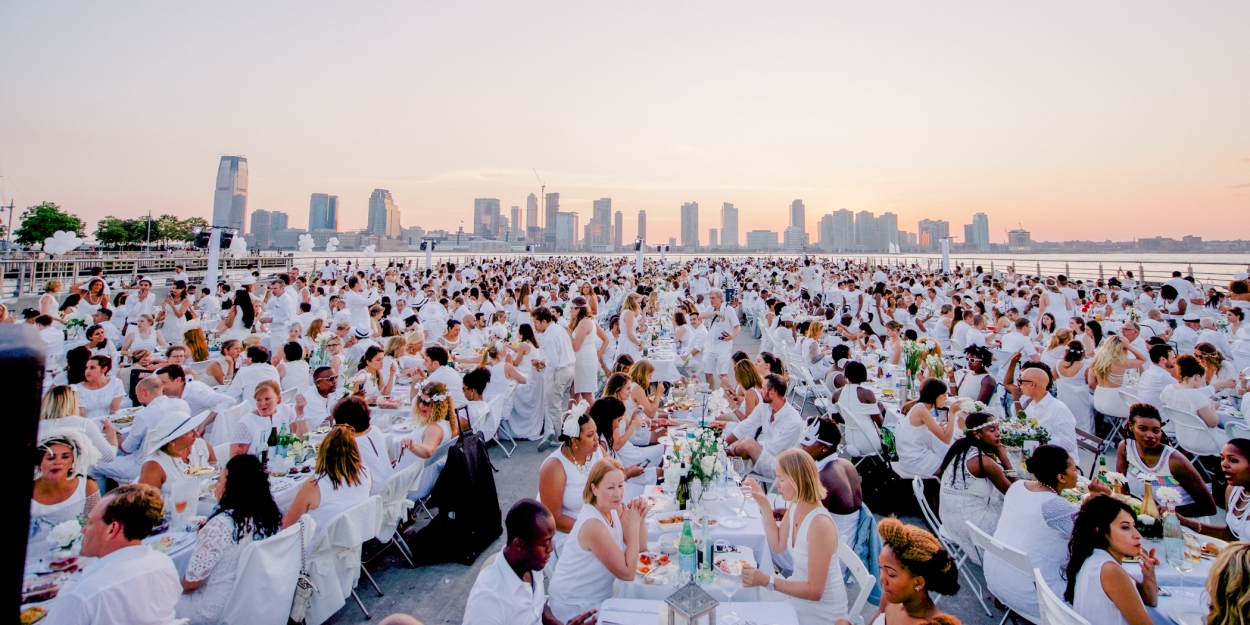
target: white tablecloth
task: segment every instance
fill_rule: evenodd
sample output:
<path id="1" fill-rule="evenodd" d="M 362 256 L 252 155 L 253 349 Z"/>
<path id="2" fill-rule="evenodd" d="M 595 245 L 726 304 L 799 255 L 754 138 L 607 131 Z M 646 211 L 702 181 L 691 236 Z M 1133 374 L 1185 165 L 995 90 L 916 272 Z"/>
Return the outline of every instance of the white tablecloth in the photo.
<path id="1" fill-rule="evenodd" d="M 680 575 L 676 568 L 676 556 L 672 555 L 673 564 L 668 565 L 674 569 L 669 584 L 648 584 L 640 574 L 631 582 L 616 582 L 614 597 L 635 599 L 664 600 L 679 588 L 681 583 L 679 579 Z M 733 595 L 735 600 L 747 602 L 760 600 L 760 587 L 741 588 Z M 713 582 L 709 584 L 701 584 L 701 587 L 718 601 L 725 602 L 729 600 L 724 591 Z M 715 554 L 718 562 L 725 558 L 754 561 L 754 555 L 749 553 L 749 548 L 745 554 Z"/>
<path id="2" fill-rule="evenodd" d="M 729 528 L 720 523 L 712 526 L 711 534 L 713 539 L 750 548 L 755 556 L 757 568 L 767 571 L 773 571 L 771 552 L 764 533 L 758 507 L 754 502 L 744 500 L 735 494 L 727 495 L 721 494 L 720 499 L 705 501 L 710 517 L 738 520 L 744 523 L 743 528 Z M 676 511 L 652 513 L 647 519 L 648 541 L 659 541 L 661 534 L 680 534 L 683 526 L 676 524 L 662 529 L 656 519 L 682 514 Z M 748 516 L 739 517 L 734 509 L 741 508 Z"/>
<path id="3" fill-rule="evenodd" d="M 649 359 L 655 368 L 651 378 L 653 382 L 677 382 L 682 376 L 677 367 L 675 357 L 661 357 L 653 359 Z"/>
<path id="4" fill-rule="evenodd" d="M 614 623 L 620 625 L 655 625 L 658 621 L 662 601 L 656 600 L 614 598 L 604 601 L 598 614 L 598 623 Z M 751 622 L 763 624 L 788 625 L 798 625 L 798 619 L 791 605 L 781 602 L 742 602 L 734 601 L 731 610 L 738 615 L 742 623 Z M 723 615 L 730 611 L 730 605 L 722 603 L 715 609 L 719 622 L 723 622 Z"/>
<path id="5" fill-rule="evenodd" d="M 1159 559 L 1159 563 L 1155 568 L 1156 582 L 1161 586 L 1179 586 L 1182 578 L 1180 573 L 1166 562 L 1164 546 L 1162 541 L 1142 540 L 1142 546 L 1144 550 L 1155 549 L 1155 557 Z M 1214 558 L 1203 558 L 1195 563 L 1192 570 L 1184 574 L 1185 586 L 1191 589 L 1198 589 L 1205 584 L 1214 563 Z M 1140 564 L 1136 562 L 1125 562 L 1123 566 L 1133 578 L 1139 581 L 1142 579 Z"/>

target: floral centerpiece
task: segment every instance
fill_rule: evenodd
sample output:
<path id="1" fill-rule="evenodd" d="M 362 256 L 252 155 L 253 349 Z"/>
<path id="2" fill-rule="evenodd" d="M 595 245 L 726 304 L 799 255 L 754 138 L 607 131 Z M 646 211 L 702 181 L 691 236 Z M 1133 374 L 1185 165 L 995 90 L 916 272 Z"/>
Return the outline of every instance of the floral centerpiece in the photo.
<path id="1" fill-rule="evenodd" d="M 68 338 L 73 339 L 78 339 L 82 337 L 86 330 L 87 326 L 85 320 L 80 317 L 72 317 L 65 322 L 65 327 Z"/>
<path id="2" fill-rule="evenodd" d="M 902 342 L 903 357 L 902 361 L 907 374 L 907 395 L 910 399 L 915 393 L 915 378 L 921 367 L 926 354 L 928 350 L 924 345 L 916 341 L 906 340 Z"/>
<path id="3" fill-rule="evenodd" d="M 966 415 L 970 415 L 979 412 L 985 412 L 988 410 L 988 406 L 982 402 L 979 401 L 972 398 L 961 398 L 958 405 L 959 411 Z"/>
<path id="4" fill-rule="evenodd" d="M 1020 411 L 1014 419 L 1005 419 L 999 423 L 999 429 L 1003 446 L 1010 448 L 1023 448 L 1027 441 L 1036 441 L 1038 445 L 1047 444 L 1050 439 L 1048 431 L 1043 427 L 1039 425 L 1037 419 L 1028 417 L 1024 411 Z"/>
<path id="5" fill-rule="evenodd" d="M 687 437 L 686 443 L 681 450 L 682 458 L 690 468 L 690 476 L 698 479 L 704 483 L 705 487 L 725 470 L 724 464 L 720 457 L 725 448 L 718 429 L 705 427 L 695 430 L 693 438 Z"/>
<path id="6" fill-rule="evenodd" d="M 723 388 L 718 388 L 708 396 L 705 405 L 705 409 L 703 415 L 702 423 L 713 420 L 717 417 L 723 414 L 729 414 L 731 410 L 730 404 L 725 396 L 725 392 Z"/>
<path id="7" fill-rule="evenodd" d="M 53 527 L 46 538 L 47 541 L 56 545 L 59 549 L 68 550 L 82 537 L 82 526 L 78 519 L 70 519 L 59 524 Z"/>
<path id="8" fill-rule="evenodd" d="M 337 336 L 333 331 L 327 331 L 319 334 L 316 338 L 317 347 L 312 356 L 310 366 L 314 370 L 319 367 L 328 365 L 332 357 L 326 346 L 329 340 Z"/>
<path id="9" fill-rule="evenodd" d="M 925 366 L 928 370 L 931 377 L 940 379 L 944 379 L 946 375 L 946 364 L 941 355 L 930 353 L 925 359 Z"/>

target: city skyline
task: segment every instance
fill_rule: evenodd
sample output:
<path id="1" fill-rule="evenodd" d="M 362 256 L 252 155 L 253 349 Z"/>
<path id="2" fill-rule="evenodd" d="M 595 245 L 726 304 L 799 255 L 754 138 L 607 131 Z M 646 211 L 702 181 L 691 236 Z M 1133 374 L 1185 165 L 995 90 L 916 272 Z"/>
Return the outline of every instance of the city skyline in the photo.
<path id="1" fill-rule="evenodd" d="M 896 215 L 902 231 L 913 233 L 919 220 L 947 221 L 958 238 L 974 213 L 988 215 L 992 244 L 1007 244 L 1007 231 L 1021 225 L 1038 239 L 1167 237 L 1178 224 L 1207 239 L 1250 230 L 1250 86 L 1238 77 L 1250 60 L 1250 6 L 1243 3 L 1182 7 L 1163 2 L 1010 6 L 975 1 L 955 7 L 828 4 L 619 7 L 547 3 L 482 12 L 466 6 L 299 6 L 292 21 L 291 5 L 127 6 L 21 4 L 6 12 L 8 52 L 0 61 L 10 92 L 42 95 L 0 100 L 0 198 L 25 206 L 53 200 L 91 224 L 109 214 L 125 218 L 156 212 L 211 218 L 215 209 L 203 190 L 222 153 L 248 158 L 247 207 L 290 214 L 293 227 L 304 227 L 311 193 L 338 195 L 340 229 L 365 229 L 370 191 L 388 188 L 402 208 L 403 224 L 455 231 L 474 198 L 496 198 L 512 206 L 531 193 L 556 190 L 562 194 L 558 210 L 581 213 L 586 223 L 594 199 L 612 197 L 615 211 L 648 211 L 651 243 L 680 235 L 680 205 L 697 200 L 705 225 L 718 225 L 723 202 L 739 209 L 738 233 L 784 229 L 775 215 L 796 198 L 804 198 L 808 241 L 817 241 L 820 218 L 838 210 Z M 528 90 L 539 75 L 559 85 L 557 98 L 496 105 L 499 93 Z M 360 95 L 380 86 L 388 93 L 363 116 Z M 220 50 L 228 46 L 236 63 L 221 63 Z M 242 6 L 250 10 L 247 24 L 234 18 Z M 585 25 L 611 22 L 607 35 Z"/>

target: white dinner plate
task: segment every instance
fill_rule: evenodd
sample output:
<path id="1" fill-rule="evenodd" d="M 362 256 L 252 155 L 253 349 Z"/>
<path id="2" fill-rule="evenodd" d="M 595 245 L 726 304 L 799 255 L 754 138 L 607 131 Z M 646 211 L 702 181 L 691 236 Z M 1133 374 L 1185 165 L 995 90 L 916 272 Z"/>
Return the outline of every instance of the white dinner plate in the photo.
<path id="1" fill-rule="evenodd" d="M 745 527 L 745 522 L 739 519 L 728 517 L 720 518 L 720 525 L 728 529 L 740 529 Z"/>
<path id="2" fill-rule="evenodd" d="M 1206 612 L 1194 606 L 1177 603 L 1169 606 L 1167 609 L 1168 616 L 1181 625 L 1205 625 L 1206 621 Z"/>

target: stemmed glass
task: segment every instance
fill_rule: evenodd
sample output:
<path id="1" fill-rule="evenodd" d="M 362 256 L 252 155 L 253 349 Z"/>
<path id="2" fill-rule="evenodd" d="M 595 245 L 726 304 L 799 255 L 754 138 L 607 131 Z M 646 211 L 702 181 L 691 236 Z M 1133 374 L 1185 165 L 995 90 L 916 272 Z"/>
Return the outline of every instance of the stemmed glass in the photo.
<path id="1" fill-rule="evenodd" d="M 732 597 L 742 586 L 740 573 L 736 574 L 731 573 L 721 568 L 721 566 L 714 566 L 715 580 L 716 586 L 726 595 L 727 599 L 726 612 L 720 615 L 720 621 L 731 625 L 737 624 L 740 621 L 739 616 L 732 610 Z M 726 567 L 732 566 L 731 562 L 725 562 Z"/>
<path id="2" fill-rule="evenodd" d="M 741 484 L 745 474 L 745 460 L 740 457 L 734 456 L 729 458 L 729 464 L 727 473 L 729 478 L 734 482 L 739 498 L 741 502 L 735 512 L 741 515 L 744 512 L 741 507 L 745 506 L 745 494 L 743 493 Z"/>
<path id="3" fill-rule="evenodd" d="M 1176 594 L 1181 597 L 1185 597 L 1189 598 L 1196 597 L 1194 593 L 1185 589 L 1184 580 L 1185 573 L 1189 572 L 1194 568 L 1194 564 L 1187 555 L 1183 542 L 1180 549 L 1166 549 L 1166 562 L 1180 573 L 1180 587 Z"/>

